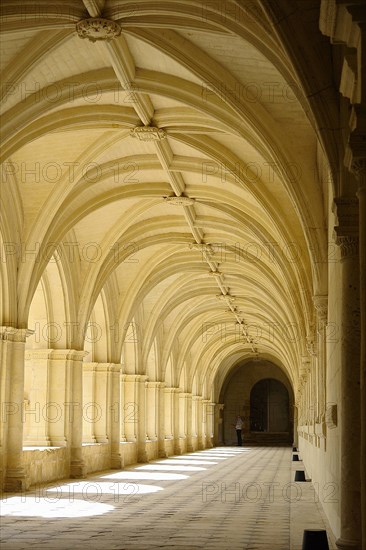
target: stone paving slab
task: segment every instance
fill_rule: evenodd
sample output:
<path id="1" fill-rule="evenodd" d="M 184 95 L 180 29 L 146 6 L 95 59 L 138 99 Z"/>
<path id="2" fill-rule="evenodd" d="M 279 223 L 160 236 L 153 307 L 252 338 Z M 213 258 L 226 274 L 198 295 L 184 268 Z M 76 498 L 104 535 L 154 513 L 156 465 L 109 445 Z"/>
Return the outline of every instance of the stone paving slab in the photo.
<path id="1" fill-rule="evenodd" d="M 183 455 L 127 468 L 121 471 L 110 471 L 90 476 L 85 480 L 66 480 L 33 488 L 23 495 L 6 494 L 1 501 L 1 516 L 0 544 L 1 550 L 30 548 L 68 550 L 72 549 L 141 550 L 160 548 L 168 549 L 251 550 L 301 550 L 303 530 L 307 528 L 327 529 L 330 550 L 335 549 L 334 539 L 310 482 L 294 483 L 294 469 L 302 469 L 301 463 L 293 464 L 291 448 L 285 447 L 259 447 L 251 448 L 223 447 Z"/>

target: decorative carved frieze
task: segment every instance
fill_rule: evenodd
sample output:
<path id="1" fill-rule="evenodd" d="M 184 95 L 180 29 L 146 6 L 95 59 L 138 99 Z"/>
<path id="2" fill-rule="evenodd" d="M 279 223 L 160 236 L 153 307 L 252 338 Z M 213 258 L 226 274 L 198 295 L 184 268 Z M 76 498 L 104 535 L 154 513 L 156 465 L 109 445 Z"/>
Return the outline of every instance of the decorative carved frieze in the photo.
<path id="1" fill-rule="evenodd" d="M 90 18 L 79 21 L 76 25 L 76 30 L 79 37 L 83 39 L 87 39 L 92 42 L 100 41 L 105 40 L 109 41 L 115 38 L 121 34 L 121 26 L 115 21 L 98 17 L 99 18 Z"/>

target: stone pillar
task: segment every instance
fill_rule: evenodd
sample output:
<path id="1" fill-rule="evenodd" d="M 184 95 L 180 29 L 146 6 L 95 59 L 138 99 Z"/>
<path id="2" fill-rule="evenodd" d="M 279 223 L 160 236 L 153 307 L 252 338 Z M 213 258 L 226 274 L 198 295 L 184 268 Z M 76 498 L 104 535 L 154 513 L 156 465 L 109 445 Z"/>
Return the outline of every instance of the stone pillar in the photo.
<path id="1" fill-rule="evenodd" d="M 293 441 L 293 445 L 295 445 L 297 449 L 298 447 L 298 405 L 299 404 L 295 403 L 294 408 L 294 426 Z"/>
<path id="2" fill-rule="evenodd" d="M 119 404 L 120 424 L 120 441 L 125 442 L 127 441 L 125 429 L 125 416 L 126 412 L 125 409 L 126 405 L 125 401 L 126 401 L 125 397 L 126 389 L 126 374 L 122 373 L 122 364 L 121 366 L 119 378 L 119 398 L 118 402 Z"/>
<path id="3" fill-rule="evenodd" d="M 179 400 L 180 400 L 179 396 L 182 391 L 178 388 L 173 388 L 172 398 L 173 400 L 173 425 L 174 447 L 174 455 L 182 455 L 182 450 L 180 444 L 180 437 L 179 406 Z"/>
<path id="4" fill-rule="evenodd" d="M 121 430 L 123 409 L 122 409 L 120 400 L 121 394 L 121 390 L 120 386 L 121 382 L 121 376 L 122 364 L 115 364 L 110 366 L 110 406 L 109 410 L 110 418 L 110 431 L 111 453 L 111 468 L 119 470 L 119 469 L 123 468 L 123 459 L 120 452 Z"/>
<path id="5" fill-rule="evenodd" d="M 224 404 L 214 404 L 214 445 L 217 446 L 222 446 L 223 444 L 223 416 Z"/>
<path id="6" fill-rule="evenodd" d="M 173 411 L 174 403 L 174 397 L 173 399 L 174 388 L 170 387 L 164 387 L 164 394 L 165 406 L 164 410 L 165 418 L 165 438 L 170 440 L 174 440 L 174 429 L 173 425 L 174 417 L 174 409 Z"/>
<path id="7" fill-rule="evenodd" d="M 85 362 L 82 367 L 83 369 L 83 410 L 87 412 L 83 416 L 83 443 L 96 443 L 95 430 L 95 426 L 91 416 L 89 419 L 89 407 L 96 402 L 95 389 L 96 383 L 95 378 L 97 363 L 93 362 L 94 363 Z"/>
<path id="8" fill-rule="evenodd" d="M 335 542 L 338 548 L 344 550 L 361 548 L 360 543 L 361 528 L 360 511 L 360 351 L 359 266 L 358 233 L 358 202 L 356 198 L 346 198 L 335 199 L 339 224 L 335 229 L 337 234 L 337 243 L 340 247 L 342 268 L 341 357 L 342 362 L 341 371 L 341 408 L 340 412 L 341 424 L 341 532 L 339 539 Z"/>
<path id="9" fill-rule="evenodd" d="M 27 399 L 23 413 L 23 422 L 26 428 L 26 432 L 23 438 L 24 445 L 37 446 L 47 446 L 51 445 L 48 431 L 49 427 L 49 410 L 50 364 L 49 366 L 52 349 L 43 350 L 39 349 L 25 351 L 25 391 L 27 394 Z"/>
<path id="10" fill-rule="evenodd" d="M 360 264 L 360 332 L 361 336 L 360 361 L 360 372 L 361 426 L 361 450 L 360 459 L 361 481 L 361 514 L 362 536 L 362 543 L 366 548 L 366 158 L 364 157 L 352 165 L 358 181 L 358 190 L 357 195 L 359 202 L 359 242 Z M 364 156 L 364 147 L 365 139 L 363 139 L 361 146 Z M 365 38 L 365 29 L 364 27 L 362 40 Z"/>
<path id="11" fill-rule="evenodd" d="M 165 427 L 165 383 L 160 382 L 158 386 L 158 414 L 159 412 L 158 421 L 158 454 L 159 458 L 166 458 L 167 456 L 165 445 L 166 428 Z"/>
<path id="12" fill-rule="evenodd" d="M 203 443 L 206 448 L 212 448 L 213 446 L 212 442 L 213 432 L 213 414 L 214 410 L 212 402 L 208 399 L 204 399 L 203 402 Z"/>
<path id="13" fill-rule="evenodd" d="M 184 399 L 185 421 L 185 429 L 187 444 L 186 448 L 187 452 L 193 452 L 192 437 L 192 393 L 185 393 L 180 395 Z"/>
<path id="14" fill-rule="evenodd" d="M 320 423 L 324 422 L 325 417 L 326 399 L 326 333 L 328 310 L 328 296 L 324 295 L 322 296 L 318 295 L 313 297 L 314 304 L 317 315 L 316 327 L 317 329 L 317 405 L 318 403 L 317 412 L 317 422 Z"/>
<path id="15" fill-rule="evenodd" d="M 26 337 L 31 335 L 34 332 L 27 329 L 19 329 L 11 327 L 0 327 L 0 338 L 2 342 L 2 352 L 1 356 L 5 373 L 6 400 L 3 404 L 4 419 L 6 434 L 6 449 L 4 490 L 7 492 L 18 492 L 28 489 L 28 484 L 23 463 L 23 422 L 22 413 L 24 394 L 24 358 Z"/>
<path id="16" fill-rule="evenodd" d="M 127 442 L 137 442 L 138 436 L 139 409 L 138 400 L 137 382 L 138 378 L 135 374 L 126 374 L 124 377 L 124 382 L 125 390 L 124 394 L 125 400 L 123 409 L 124 425 L 124 430 Z"/>
<path id="17" fill-rule="evenodd" d="M 110 409 L 110 397 L 109 393 L 111 369 L 113 369 L 113 365 L 109 363 L 97 363 L 95 373 L 95 404 L 91 403 L 89 407 L 91 415 L 87 413 L 87 411 L 84 412 L 84 417 L 93 422 L 96 441 L 99 443 L 109 443 L 109 439 L 108 435 L 109 429 L 109 416 L 108 412 Z"/>
<path id="18" fill-rule="evenodd" d="M 205 447 L 203 441 L 203 397 L 201 396 L 193 396 L 196 398 L 197 414 L 197 435 L 198 449 L 202 451 Z"/>
<path id="19" fill-rule="evenodd" d="M 70 465 L 70 478 L 84 478 L 86 475 L 86 467 L 82 457 L 83 417 L 83 374 L 82 370 L 83 366 L 83 358 L 88 352 L 72 350 L 68 350 L 67 357 L 67 361 L 70 366 L 70 377 L 71 381 L 70 402 L 66 402 L 68 419 L 71 427 L 71 434 L 70 442 L 71 446 Z"/>
<path id="20" fill-rule="evenodd" d="M 157 432 L 158 432 L 159 414 L 159 389 L 160 383 L 156 381 L 149 381 L 146 383 L 147 391 L 147 406 L 146 410 L 147 422 L 147 436 L 149 440 L 153 441 L 157 441 L 158 437 Z"/>
<path id="21" fill-rule="evenodd" d="M 138 419 L 137 428 L 137 461 L 140 463 L 144 463 L 148 462 L 148 456 L 146 450 L 146 440 L 147 436 L 146 421 L 146 386 L 147 376 L 143 375 L 136 376 L 138 413 L 137 415 Z"/>

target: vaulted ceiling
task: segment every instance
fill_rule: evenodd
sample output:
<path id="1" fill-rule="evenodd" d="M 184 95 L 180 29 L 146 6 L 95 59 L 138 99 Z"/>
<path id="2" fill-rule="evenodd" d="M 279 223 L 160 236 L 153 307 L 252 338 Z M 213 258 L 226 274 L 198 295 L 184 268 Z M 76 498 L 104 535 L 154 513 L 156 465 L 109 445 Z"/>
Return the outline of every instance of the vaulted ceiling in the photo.
<path id="1" fill-rule="evenodd" d="M 30 314 L 40 294 L 46 295 L 48 319 L 77 323 L 81 330 L 60 340 L 56 345 L 83 349 L 86 324 L 103 316 L 106 329 L 118 323 L 121 337 L 116 340 L 109 334 L 96 360 L 119 361 L 124 336 L 133 320 L 140 326 L 139 369 L 144 372 L 153 342 L 158 338 L 161 369 L 174 356 L 177 381 L 184 363 L 209 385 L 218 370 L 246 357 L 270 359 L 285 369 L 295 385 L 313 319 L 312 295 L 326 293 L 326 279 L 320 259 L 326 249 L 325 213 L 328 199 L 322 179 L 326 171 L 321 139 L 316 132 L 316 114 L 298 68 L 269 13 L 259 0 L 214 2 L 168 0 L 152 1 L 74 0 L 24 3 L 13 0 L 2 1 L 1 65 L 2 79 L 2 242 L 7 257 L 2 266 L 2 300 L 3 324 L 32 327 Z M 320 4 L 311 0 L 299 18 L 316 27 Z M 105 31 L 117 34 L 110 40 L 89 40 Z M 84 21 L 98 16 L 108 22 Z"/>

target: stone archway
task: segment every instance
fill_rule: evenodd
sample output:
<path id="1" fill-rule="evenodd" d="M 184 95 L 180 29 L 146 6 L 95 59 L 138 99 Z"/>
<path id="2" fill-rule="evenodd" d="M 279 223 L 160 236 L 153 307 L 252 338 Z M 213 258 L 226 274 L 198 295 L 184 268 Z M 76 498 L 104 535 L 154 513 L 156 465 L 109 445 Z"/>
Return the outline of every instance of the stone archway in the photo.
<path id="1" fill-rule="evenodd" d="M 253 445 L 289 445 L 293 443 L 294 433 L 294 398 L 292 386 L 286 374 L 281 368 L 270 361 L 262 361 L 240 363 L 236 365 L 226 378 L 223 384 L 219 398 L 223 408 L 223 418 L 221 424 L 222 440 L 225 445 L 235 445 L 236 435 L 233 425 L 236 415 L 241 415 L 244 421 L 244 429 L 243 434 L 244 444 Z M 267 419 L 266 424 L 263 423 L 263 414 Z M 256 402 L 257 412 L 252 411 Z M 270 422 L 268 423 L 268 409 Z"/>

